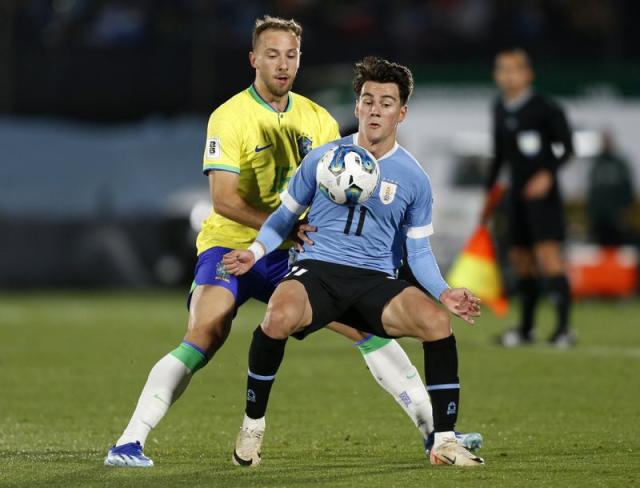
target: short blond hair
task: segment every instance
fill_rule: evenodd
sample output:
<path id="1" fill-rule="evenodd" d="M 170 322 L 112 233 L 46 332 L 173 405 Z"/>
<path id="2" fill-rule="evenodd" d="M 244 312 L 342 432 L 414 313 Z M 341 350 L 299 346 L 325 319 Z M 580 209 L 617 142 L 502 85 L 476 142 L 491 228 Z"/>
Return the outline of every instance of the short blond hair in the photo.
<path id="1" fill-rule="evenodd" d="M 300 41 L 302 32 L 302 26 L 293 19 L 285 19 L 268 15 L 266 15 L 262 18 L 255 19 L 256 20 L 252 35 L 252 49 L 255 49 L 259 37 L 261 33 L 268 29 L 282 30 L 292 32 Z"/>

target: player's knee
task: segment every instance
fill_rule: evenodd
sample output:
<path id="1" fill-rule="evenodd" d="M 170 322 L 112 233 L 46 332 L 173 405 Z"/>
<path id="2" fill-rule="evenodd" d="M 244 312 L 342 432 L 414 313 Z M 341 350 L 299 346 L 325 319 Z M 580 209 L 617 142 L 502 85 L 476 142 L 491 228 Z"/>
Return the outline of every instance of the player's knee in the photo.
<path id="1" fill-rule="evenodd" d="M 265 334 L 273 339 L 284 339 L 289 337 L 293 331 L 291 327 L 286 324 L 282 322 L 270 321 L 265 319 L 261 325 L 262 329 Z"/>
<path id="2" fill-rule="evenodd" d="M 427 324 L 429 331 L 432 335 L 432 337 L 438 336 L 439 337 L 447 337 L 452 334 L 451 319 L 450 314 L 445 310 L 441 308 L 437 308 L 434 312 L 429 319 Z"/>
<path id="3" fill-rule="evenodd" d="M 188 332 L 186 338 L 189 342 L 192 342 L 202 349 L 206 351 L 208 356 L 212 356 L 224 343 L 230 332 L 231 322 L 230 318 L 222 317 L 217 318 L 195 317 L 190 320 Z"/>
<path id="4" fill-rule="evenodd" d="M 270 304 L 261 326 L 265 334 L 274 339 L 283 339 L 288 337 L 297 327 L 297 323 L 296 318 L 298 314 L 292 308 L 292 307 L 285 304 L 280 305 Z"/>

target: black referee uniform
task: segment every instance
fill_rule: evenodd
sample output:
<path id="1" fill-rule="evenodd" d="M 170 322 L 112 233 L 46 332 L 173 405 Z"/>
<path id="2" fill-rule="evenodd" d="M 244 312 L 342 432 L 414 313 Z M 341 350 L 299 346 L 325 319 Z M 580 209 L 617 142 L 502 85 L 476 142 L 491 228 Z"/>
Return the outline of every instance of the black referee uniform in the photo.
<path id="1" fill-rule="evenodd" d="M 573 152 L 570 128 L 563 110 L 553 101 L 532 91 L 528 91 L 517 99 L 507 102 L 500 98 L 494 104 L 493 117 L 494 158 L 491 165 L 487 182 L 487 190 L 493 186 L 503 165 L 507 165 L 510 172 L 510 190 L 507 196 L 510 246 L 531 248 L 537 243 L 545 241 L 563 241 L 565 237 L 564 211 L 557 181 L 557 169 L 567 161 Z M 546 276 L 547 287 L 558 309 L 558 323 L 554 336 L 567 332 L 570 301 L 569 287 L 565 276 Z M 528 340 L 533 326 L 533 312 L 538 296 L 538 285 L 535 277 L 520 277 L 519 287 L 523 300 L 523 318 L 519 328 L 524 340 Z M 546 196 L 536 199 L 526 199 L 523 195 L 525 185 L 534 174 L 545 169 L 553 174 L 553 184 Z"/>

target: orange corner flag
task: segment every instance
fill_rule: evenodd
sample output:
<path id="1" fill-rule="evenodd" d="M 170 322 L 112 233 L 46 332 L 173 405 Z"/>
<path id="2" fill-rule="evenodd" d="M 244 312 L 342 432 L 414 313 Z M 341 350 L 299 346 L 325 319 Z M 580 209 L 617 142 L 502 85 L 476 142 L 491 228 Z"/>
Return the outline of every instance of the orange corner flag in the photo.
<path id="1" fill-rule="evenodd" d="M 503 316 L 508 312 L 508 302 L 505 296 L 495 250 L 491 236 L 486 226 L 479 226 L 467 242 L 461 254 L 454 262 L 447 276 L 449 284 L 453 287 L 465 287 L 469 289 L 481 299 L 483 303 L 487 304 L 496 315 Z"/>

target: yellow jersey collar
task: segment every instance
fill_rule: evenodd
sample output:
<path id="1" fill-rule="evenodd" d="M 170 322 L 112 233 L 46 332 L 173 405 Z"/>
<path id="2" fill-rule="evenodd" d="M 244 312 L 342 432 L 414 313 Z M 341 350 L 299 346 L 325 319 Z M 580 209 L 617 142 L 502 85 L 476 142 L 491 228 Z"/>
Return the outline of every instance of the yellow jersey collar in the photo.
<path id="1" fill-rule="evenodd" d="M 253 83 L 248 89 L 250 94 L 255 101 L 264 107 L 272 112 L 279 113 L 279 112 L 266 102 L 260 95 L 255 88 Z M 288 95 L 288 100 L 287 105 L 284 112 L 291 112 L 293 102 L 292 97 L 290 92 Z"/>

